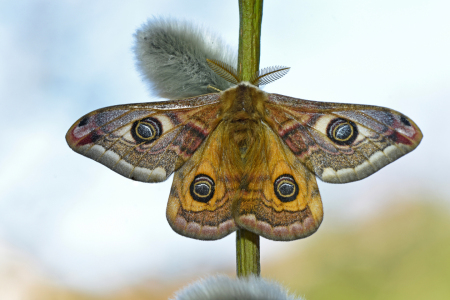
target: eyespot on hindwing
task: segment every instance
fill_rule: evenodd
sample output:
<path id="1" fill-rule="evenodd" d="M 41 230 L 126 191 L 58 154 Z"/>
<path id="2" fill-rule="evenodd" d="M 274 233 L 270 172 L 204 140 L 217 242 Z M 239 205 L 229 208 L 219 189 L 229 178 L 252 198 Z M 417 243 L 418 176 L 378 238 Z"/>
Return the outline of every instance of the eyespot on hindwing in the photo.
<path id="1" fill-rule="evenodd" d="M 274 185 L 274 192 L 276 196 L 280 201 L 285 202 L 289 202 L 295 200 L 299 192 L 299 189 L 297 184 L 292 176 L 287 174 L 285 174 L 280 176 L 275 180 Z"/>
<path id="2" fill-rule="evenodd" d="M 190 193 L 192 197 L 194 200 L 199 202 L 206 203 L 210 200 L 211 200 L 214 195 L 215 189 L 215 185 L 214 180 L 210 177 L 204 174 L 200 174 L 195 177 L 190 186 Z"/>

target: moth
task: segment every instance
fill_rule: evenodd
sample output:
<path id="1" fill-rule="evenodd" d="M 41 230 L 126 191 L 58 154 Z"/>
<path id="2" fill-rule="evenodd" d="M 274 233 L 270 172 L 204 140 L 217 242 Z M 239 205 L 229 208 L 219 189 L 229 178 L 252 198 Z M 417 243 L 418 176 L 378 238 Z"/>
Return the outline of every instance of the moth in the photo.
<path id="1" fill-rule="evenodd" d="M 287 72 L 287 68 L 270 68 L 257 73 L 249 82 L 242 82 L 233 68 L 212 59 L 209 64 L 214 71 L 235 85 L 225 90 L 179 100 L 150 103 L 120 105 L 100 109 L 87 114 L 74 123 L 67 133 L 66 140 L 73 150 L 102 164 L 125 177 L 144 182 L 162 182 L 174 173 L 166 214 L 170 226 L 179 234 L 196 239 L 207 240 L 219 239 L 242 227 L 268 239 L 286 241 L 307 237 L 317 230 L 323 218 L 323 209 L 316 179 L 332 183 L 345 183 L 363 179 L 416 148 L 422 138 L 421 130 L 409 117 L 390 109 L 374 106 L 318 102 L 267 93 L 257 87 L 279 78 Z"/>

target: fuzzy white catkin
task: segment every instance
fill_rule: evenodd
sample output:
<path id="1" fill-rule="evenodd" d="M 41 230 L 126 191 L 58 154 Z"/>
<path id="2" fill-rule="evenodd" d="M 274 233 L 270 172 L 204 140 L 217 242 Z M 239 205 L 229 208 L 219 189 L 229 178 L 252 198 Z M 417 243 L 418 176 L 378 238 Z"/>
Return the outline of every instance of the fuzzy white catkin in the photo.
<path id="1" fill-rule="evenodd" d="M 150 89 L 158 96 L 170 99 L 179 99 L 215 92 L 206 86 L 211 85 L 223 91 L 233 85 L 215 74 L 207 65 L 206 58 L 223 62 L 233 67 L 237 67 L 237 51 L 233 51 L 219 38 L 213 35 L 205 29 L 187 22 L 173 19 L 154 18 L 147 21 L 135 34 L 135 45 L 134 49 L 137 61 L 137 66 L 142 75 L 150 84 Z"/>
<path id="2" fill-rule="evenodd" d="M 172 300 L 225 300 L 229 299 L 268 300 L 305 300 L 302 298 L 287 294 L 289 293 L 279 284 L 273 281 L 269 281 L 259 277 L 253 276 L 242 278 L 233 279 L 223 275 L 219 275 L 200 280 L 188 286 L 177 292 L 175 296 Z"/>

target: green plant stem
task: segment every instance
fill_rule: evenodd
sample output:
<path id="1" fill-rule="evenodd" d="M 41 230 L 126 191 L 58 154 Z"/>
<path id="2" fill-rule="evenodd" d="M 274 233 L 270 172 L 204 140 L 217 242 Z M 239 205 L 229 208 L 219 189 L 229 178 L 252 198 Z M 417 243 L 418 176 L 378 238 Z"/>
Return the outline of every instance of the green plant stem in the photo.
<path id="1" fill-rule="evenodd" d="M 260 52 L 260 42 L 261 26 L 263 6 L 263 0 L 239 0 L 239 12 L 240 18 L 239 41 L 238 64 L 238 72 L 239 76 L 242 80 L 247 81 L 259 70 Z M 253 275 L 260 276 L 260 244 L 258 235 L 244 229 L 238 229 L 236 236 L 236 269 L 238 277 Z"/>
<path id="2" fill-rule="evenodd" d="M 236 234 L 236 264 L 237 262 L 236 271 L 238 277 L 243 277 L 251 275 L 260 276 L 260 250 L 259 235 L 253 233 L 244 229 L 239 229 Z"/>
<path id="3" fill-rule="evenodd" d="M 240 20 L 239 39 L 238 62 L 238 74 L 243 81 L 249 80 L 259 70 L 260 54 L 260 44 L 261 28 L 263 5 L 263 0 L 239 0 L 239 12 Z"/>

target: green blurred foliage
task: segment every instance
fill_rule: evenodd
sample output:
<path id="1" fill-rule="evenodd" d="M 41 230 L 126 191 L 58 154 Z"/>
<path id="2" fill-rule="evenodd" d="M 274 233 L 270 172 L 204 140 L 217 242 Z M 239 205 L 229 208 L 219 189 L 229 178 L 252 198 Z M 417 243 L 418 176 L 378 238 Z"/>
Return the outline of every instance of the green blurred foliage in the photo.
<path id="1" fill-rule="evenodd" d="M 281 253 L 271 260 L 262 263 L 262 276 L 278 281 L 292 292 L 309 300 L 351 300 L 355 299 L 376 300 L 424 299 L 443 300 L 450 299 L 450 207 L 443 205 L 433 199 L 418 201 L 391 201 L 395 203 L 388 210 L 374 214 L 362 220 L 350 220 L 343 224 L 337 225 L 337 221 L 333 220 L 333 229 L 324 227 L 311 238 L 289 244 L 288 251 Z M 181 281 L 162 282 L 157 279 L 147 281 L 138 287 L 131 287 L 110 295 L 91 295 L 54 287 L 40 287 L 35 294 L 37 300 L 45 299 L 70 300 L 128 300 L 167 299 L 184 286 L 198 279 L 198 275 Z M 235 271 L 231 265 L 228 275 L 234 276 Z"/>
<path id="2" fill-rule="evenodd" d="M 388 210 L 362 222 L 341 226 L 323 234 L 305 249 L 284 254 L 282 260 L 263 269 L 262 275 L 279 281 L 289 288 L 309 300 L 331 299 L 338 300 L 366 299 L 371 300 L 379 299 L 390 300 L 406 299 L 410 300 L 419 299 L 450 299 L 450 214 L 449 207 L 432 204 L 437 202 L 432 199 L 411 203 L 401 201 Z"/>

